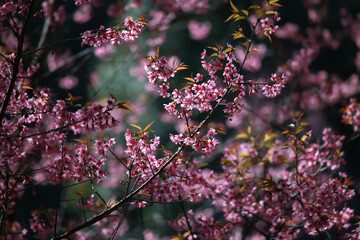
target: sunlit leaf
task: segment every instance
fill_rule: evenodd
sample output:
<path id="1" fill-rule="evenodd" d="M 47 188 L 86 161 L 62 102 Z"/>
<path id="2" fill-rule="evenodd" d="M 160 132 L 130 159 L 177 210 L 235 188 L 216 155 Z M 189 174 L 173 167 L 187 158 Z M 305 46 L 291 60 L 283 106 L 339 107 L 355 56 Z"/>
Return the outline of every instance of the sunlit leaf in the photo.
<path id="1" fill-rule="evenodd" d="M 240 32 L 237 32 L 233 33 L 233 39 L 246 38 L 244 34 Z"/>
<path id="2" fill-rule="evenodd" d="M 145 17 L 146 16 L 141 16 L 140 18 L 136 20 L 136 22 L 142 24 L 147 25 L 147 21 Z"/>
<path id="3" fill-rule="evenodd" d="M 249 136 L 245 133 L 240 133 L 236 135 L 236 139 L 242 139 L 249 138 Z"/>
<path id="4" fill-rule="evenodd" d="M 269 5 L 269 6 L 276 7 L 282 7 L 282 5 L 274 3 L 270 4 Z"/>
<path id="5" fill-rule="evenodd" d="M 85 140 L 77 139 L 72 139 L 75 141 L 79 142 L 83 144 L 87 143 L 86 142 Z"/>
<path id="6" fill-rule="evenodd" d="M 350 178 L 346 177 L 344 180 L 344 184 L 350 186 L 351 186 L 355 184 L 355 182 L 350 180 Z"/>
<path id="7" fill-rule="evenodd" d="M 247 128 L 247 133 L 250 135 L 252 131 L 252 127 L 250 123 L 249 126 Z"/>
<path id="8" fill-rule="evenodd" d="M 154 123 L 154 121 L 150 123 L 142 130 L 145 131 Z"/>
<path id="9" fill-rule="evenodd" d="M 308 135 L 304 135 L 301 137 L 301 141 L 306 141 L 306 140 L 308 137 Z"/>
<path id="10" fill-rule="evenodd" d="M 227 164 L 233 164 L 233 162 L 229 159 L 222 159 L 222 164 L 226 165 Z"/>
<path id="11" fill-rule="evenodd" d="M 236 50 L 236 48 L 227 48 L 226 50 L 225 48 L 225 53 L 227 53 L 231 51 Z"/>
<path id="12" fill-rule="evenodd" d="M 261 7 L 257 5 L 252 5 L 247 9 L 257 9 Z"/>
<path id="13" fill-rule="evenodd" d="M 244 16 L 239 15 L 235 16 L 235 21 L 244 20 L 242 19 L 247 19 L 247 17 L 245 16 Z"/>
<path id="14" fill-rule="evenodd" d="M 184 239 L 178 236 L 173 236 L 172 235 L 171 240 L 182 240 Z"/>
<path id="15" fill-rule="evenodd" d="M 210 46 L 208 46 L 206 47 L 215 51 L 218 51 L 218 48 Z"/>
<path id="16" fill-rule="evenodd" d="M 249 15 L 249 14 L 247 10 L 241 10 L 241 12 L 247 16 Z"/>
<path id="17" fill-rule="evenodd" d="M 272 40 L 269 34 L 267 34 L 269 33 L 265 31 L 264 34 L 269 40 L 271 43 L 272 41 Z"/>
<path id="18" fill-rule="evenodd" d="M 132 106 L 128 103 L 126 102 L 119 102 L 117 105 L 118 108 L 127 110 L 131 111 L 130 107 Z"/>
<path id="19" fill-rule="evenodd" d="M 234 18 L 237 14 L 233 14 L 229 16 L 225 21 L 226 22 L 227 22 Z"/>
<path id="20" fill-rule="evenodd" d="M 202 167 L 206 167 L 210 164 L 206 163 L 202 163 L 198 166 L 201 168 Z"/>
<path id="21" fill-rule="evenodd" d="M 230 0 L 230 4 L 233 10 L 237 13 L 239 13 L 239 11 L 236 7 L 232 2 L 231 0 Z"/>
<path id="22" fill-rule="evenodd" d="M 265 18 L 266 14 L 265 16 L 265 12 L 264 9 L 257 9 L 256 8 L 255 13 L 258 19 L 262 19 Z"/>
<path id="23" fill-rule="evenodd" d="M 196 81 L 192 78 L 185 77 L 184 79 L 185 79 L 191 82 L 195 83 Z"/>
<path id="24" fill-rule="evenodd" d="M 22 86 L 23 89 L 27 89 L 34 90 L 34 89 L 28 86 Z"/>
<path id="25" fill-rule="evenodd" d="M 247 160 L 249 161 L 245 161 L 240 165 L 245 168 L 246 167 L 253 165 L 251 161 L 252 160 Z"/>
<path id="26" fill-rule="evenodd" d="M 216 42 L 214 42 L 214 43 L 219 50 L 222 50 L 223 48 L 221 45 Z"/>
<path id="27" fill-rule="evenodd" d="M 271 14 L 275 14 L 277 12 L 273 11 L 266 11 L 265 15 L 266 14 L 268 15 Z"/>
<path id="28" fill-rule="evenodd" d="M 128 124 L 131 126 L 139 130 L 140 131 L 142 131 L 142 128 L 140 126 L 133 124 Z"/>
<path id="29" fill-rule="evenodd" d="M 178 71 L 188 69 L 188 66 L 183 64 L 181 64 L 175 69 Z"/>
<path id="30" fill-rule="evenodd" d="M 264 139 L 265 143 L 266 142 L 273 139 L 277 137 L 277 135 L 273 133 L 267 134 L 269 133 L 265 134 Z"/>

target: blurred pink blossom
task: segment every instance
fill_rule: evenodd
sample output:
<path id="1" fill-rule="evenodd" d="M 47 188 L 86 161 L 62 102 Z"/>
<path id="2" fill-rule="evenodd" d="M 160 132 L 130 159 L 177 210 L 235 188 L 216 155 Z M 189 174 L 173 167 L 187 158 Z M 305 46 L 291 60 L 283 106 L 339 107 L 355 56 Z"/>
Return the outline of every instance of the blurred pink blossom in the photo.
<path id="1" fill-rule="evenodd" d="M 195 20 L 191 20 L 188 24 L 189 34 L 190 32 L 190 37 L 195 40 L 201 40 L 207 37 L 210 33 L 212 26 L 210 22 L 208 21 L 201 23 Z"/>
<path id="2" fill-rule="evenodd" d="M 143 58 L 139 60 L 139 64 L 136 66 L 131 67 L 129 71 L 130 75 L 131 76 L 137 78 L 139 80 L 145 80 L 147 75 L 145 69 L 144 70 L 144 65 L 148 63 L 148 60 L 144 58 Z"/>
<path id="3" fill-rule="evenodd" d="M 83 5 L 77 9 L 73 16 L 74 23 L 75 22 L 80 24 L 88 22 L 92 17 L 93 16 L 93 12 L 91 6 L 89 5 Z"/>
<path id="4" fill-rule="evenodd" d="M 70 90 L 74 88 L 78 85 L 79 81 L 78 78 L 72 75 L 69 75 L 59 80 L 59 87 L 66 90 Z"/>
<path id="5" fill-rule="evenodd" d="M 92 72 L 90 75 L 90 79 L 89 86 L 92 87 L 96 87 L 99 83 L 99 77 L 96 72 Z"/>
<path id="6" fill-rule="evenodd" d="M 107 8 L 107 12 L 108 16 L 112 17 L 113 18 L 118 18 L 123 10 L 124 10 L 123 6 L 121 6 L 116 4 L 112 4 Z"/>
<path id="7" fill-rule="evenodd" d="M 148 39 L 146 42 L 146 43 L 148 46 L 153 47 L 161 45 L 165 42 L 166 36 L 164 33 L 160 33 L 157 37 Z"/>
<path id="8" fill-rule="evenodd" d="M 151 19 L 148 23 L 148 28 L 152 30 L 157 29 L 160 31 L 164 31 L 168 29 L 171 22 L 175 17 L 175 15 L 174 13 L 170 13 L 166 15 L 164 12 L 160 11 L 153 10 L 151 11 L 150 12 Z"/>
<path id="9" fill-rule="evenodd" d="M 250 57 L 246 61 L 244 65 L 244 69 L 250 71 L 255 72 L 260 70 L 261 66 L 261 62 L 263 59 L 265 55 L 266 51 L 266 45 L 264 44 L 261 44 L 253 46 L 259 51 L 254 50 L 252 52 L 251 50 Z M 245 49 L 241 48 L 242 47 L 237 47 L 237 48 L 235 51 L 236 57 L 242 61 L 244 59 L 245 55 Z"/>
<path id="10" fill-rule="evenodd" d="M 66 12 L 65 7 L 66 6 L 62 5 L 53 13 L 54 23 L 59 23 L 57 24 L 61 25 L 65 22 L 66 18 Z"/>
<path id="11" fill-rule="evenodd" d="M 55 52 L 52 52 L 52 53 L 48 55 L 47 60 L 48 68 L 51 72 L 56 70 L 58 68 L 62 66 L 71 55 L 71 53 L 70 49 L 67 49 L 63 54 L 59 54 Z"/>
<path id="12" fill-rule="evenodd" d="M 321 21 L 321 17 L 317 11 L 314 9 L 312 8 L 308 10 L 308 12 L 309 20 L 310 20 L 314 23 L 320 23 Z"/>
<path id="13" fill-rule="evenodd" d="M 297 24 L 288 22 L 284 25 L 280 27 L 279 28 L 275 33 L 275 36 L 279 38 L 286 39 L 292 39 L 296 42 L 300 42 L 301 41 L 303 37 L 301 36 L 299 31 L 299 27 Z"/>
<path id="14" fill-rule="evenodd" d="M 356 57 L 354 61 L 355 65 L 359 71 L 360 69 L 360 51 L 358 51 Z"/>
<path id="15" fill-rule="evenodd" d="M 102 46 L 94 49 L 94 55 L 98 57 L 99 58 L 103 59 L 107 59 L 116 51 L 115 47 L 111 44 L 107 44 Z"/>

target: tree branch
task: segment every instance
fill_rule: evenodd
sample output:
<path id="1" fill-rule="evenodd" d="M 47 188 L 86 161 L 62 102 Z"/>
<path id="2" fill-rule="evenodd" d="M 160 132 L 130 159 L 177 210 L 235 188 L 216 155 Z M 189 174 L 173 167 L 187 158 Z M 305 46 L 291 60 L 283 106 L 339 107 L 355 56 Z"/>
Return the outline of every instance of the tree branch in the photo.
<path id="1" fill-rule="evenodd" d="M 2 123 L 5 116 L 6 110 L 9 104 L 12 93 L 15 86 L 15 84 L 17 77 L 22 56 L 23 50 L 23 46 L 24 42 L 25 34 L 29 26 L 36 0 L 32 0 L 28 9 L 27 13 L 21 33 L 20 37 L 18 38 L 18 42 L 17 53 L 14 61 L 12 75 L 7 91 L 0 113 L 0 126 L 1 128 L 3 123 Z"/>

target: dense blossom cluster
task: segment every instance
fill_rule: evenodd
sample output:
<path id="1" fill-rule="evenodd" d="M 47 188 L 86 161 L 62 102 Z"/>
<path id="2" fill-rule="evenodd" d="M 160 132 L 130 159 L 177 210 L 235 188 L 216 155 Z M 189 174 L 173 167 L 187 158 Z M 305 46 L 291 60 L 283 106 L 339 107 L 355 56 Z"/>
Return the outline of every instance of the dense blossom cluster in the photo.
<path id="1" fill-rule="evenodd" d="M 91 102 L 84 104 L 79 102 L 80 98 L 67 93 L 68 98 L 58 99 L 53 89 L 42 87 L 41 78 L 47 79 L 60 73 L 58 84 L 61 89 L 72 90 L 83 80 L 76 60 L 92 52 L 92 48 L 83 49 L 76 55 L 74 50 L 58 48 L 59 43 L 51 43 L 54 32 L 66 23 L 86 24 L 107 6 L 107 16 L 117 18 L 126 10 L 133 9 L 138 11 L 150 8 L 142 1 L 130 1 L 125 5 L 96 0 L 74 0 L 72 8 L 57 1 L 4 1 L 0 6 L 0 236 L 9 239 L 69 239 L 113 239 L 118 236 L 129 238 L 126 232 L 135 225 L 125 220 L 131 214 L 137 214 L 137 208 L 147 208 L 157 204 L 179 205 L 182 212 L 167 223 L 179 234 L 172 239 L 264 239 L 290 240 L 309 235 L 321 237 L 334 229 L 347 240 L 359 239 L 360 227 L 352 225 L 357 214 L 348 204 L 355 194 L 350 177 L 339 169 L 345 162 L 342 148 L 345 137 L 334 133 L 330 128 L 324 128 L 321 137 L 315 135 L 293 110 L 294 104 L 303 110 L 318 111 L 323 106 L 333 106 L 341 100 L 352 97 L 360 91 L 360 81 L 357 73 L 347 74 L 348 78 L 323 70 L 315 72 L 312 65 L 326 47 L 336 51 L 341 43 L 329 29 L 320 29 L 326 10 L 320 9 L 321 1 L 309 0 L 302 1 L 314 26 L 307 27 L 305 35 L 295 23 L 277 24 L 281 19 L 278 12 L 279 0 L 262 0 L 246 9 L 240 9 L 230 0 L 232 15 L 225 21 L 234 20 L 240 24 L 232 36 L 242 41 L 236 46 L 229 44 L 223 47 L 216 43 L 200 54 L 202 71 L 185 78 L 185 84 L 178 83 L 177 72 L 188 68 L 175 56 L 170 57 L 160 56 L 153 48 L 163 44 L 173 21 L 187 26 L 192 40 L 201 41 L 209 35 L 213 23 L 201 21 L 199 16 L 216 6 L 211 0 L 152 0 L 150 5 L 156 9 L 149 12 L 149 37 L 140 45 L 135 42 L 147 23 L 144 16 L 136 20 L 127 16 L 122 23 L 111 28 L 101 27 L 81 33 L 81 45 L 95 46 L 94 55 L 102 59 L 109 59 L 119 44 L 131 42 L 130 51 L 145 67 L 132 68 L 134 75 L 147 77 L 153 92 L 165 99 L 160 102 L 166 111 L 161 119 L 174 125 L 174 132 L 168 135 L 169 143 L 160 142 L 160 137 L 152 133 L 151 124 L 144 128 L 131 124 L 135 131 L 126 130 L 125 124 L 136 122 L 144 111 L 148 96 L 141 96 L 143 102 L 133 104 L 130 118 L 123 117 L 130 104 L 117 101 L 113 94 L 101 104 Z M 274 71 L 262 67 L 262 60 L 272 54 L 264 43 L 255 43 L 255 36 L 271 41 L 274 35 L 277 41 L 293 41 L 301 48 Z M 353 17 L 343 8 L 340 12 L 342 26 L 358 48 L 360 47 L 360 15 Z M 360 126 L 360 107 L 354 97 L 343 111 L 343 122 L 352 125 L 356 133 Z M 47 199 L 36 199 L 38 191 L 50 185 L 56 190 L 57 202 L 43 204 Z M 17 219 L 21 210 L 17 205 L 23 196 L 27 200 L 44 200 L 24 209 L 31 219 Z M 143 239 L 161 239 L 154 232 L 142 228 L 148 224 L 141 215 L 141 234 Z M 279 96 L 286 83 L 296 90 L 289 98 Z M 74 206 L 82 213 L 82 220 L 72 216 L 70 220 L 67 211 Z M 241 130 L 234 136 L 233 127 L 246 124 L 247 132 Z M 270 106 L 264 99 L 276 97 L 280 104 Z M 353 64 L 360 70 L 360 53 L 359 49 Z M 92 87 L 100 81 L 92 72 Z M 282 123 L 290 120 L 292 114 L 292 122 L 284 131 Z M 120 139 L 115 139 L 116 135 L 125 136 L 124 145 Z M 30 31 L 35 26 L 42 26 L 43 30 Z M 149 56 L 144 59 L 142 52 L 145 48 Z M 282 129 L 283 136 L 276 135 L 277 129 Z M 104 198 L 113 190 L 111 199 Z M 274 128 L 260 135 L 265 128 Z M 153 219 L 161 219 L 157 213 Z M 267 81 L 262 77 L 270 75 Z M 269 118 L 275 115 L 276 121 Z"/>
<path id="2" fill-rule="evenodd" d="M 244 106 L 241 102 L 246 92 L 247 85 L 250 97 L 259 90 L 259 84 L 252 81 L 244 81 L 244 77 L 240 73 L 235 64 L 245 59 L 237 59 L 234 48 L 229 43 L 226 50 L 220 50 L 216 53 L 217 59 L 208 61 L 204 60 L 206 55 L 206 50 L 202 54 L 202 66 L 208 74 L 210 79 L 206 81 L 205 77 L 198 72 L 194 78 L 187 78 L 188 82 L 183 90 L 175 89 L 171 89 L 172 84 L 169 81 L 182 66 L 175 63 L 171 63 L 167 58 L 163 57 L 157 58 L 153 57 L 149 57 L 150 61 L 145 64 L 145 68 L 149 82 L 158 89 L 159 94 L 165 98 L 171 98 L 172 102 L 164 105 L 165 109 L 171 114 L 180 118 L 191 117 L 193 111 L 197 110 L 200 112 L 210 112 L 213 108 L 213 103 L 221 101 L 225 101 L 224 97 L 228 92 L 232 92 L 236 93 L 236 98 L 226 101 L 226 106 L 224 110 L 230 117 L 240 112 Z M 266 97 L 271 98 L 279 95 L 281 90 L 285 85 L 286 79 L 283 73 L 279 78 L 276 74 L 272 74 L 269 83 L 265 85 L 262 89 Z"/>
<path id="3" fill-rule="evenodd" d="M 135 22 L 132 17 L 127 17 L 122 23 L 125 27 L 123 30 L 120 25 L 110 28 L 106 28 L 102 26 L 97 30 L 89 30 L 81 34 L 82 41 L 82 45 L 88 45 L 96 47 L 100 47 L 107 44 L 111 44 L 117 46 L 122 42 L 120 41 L 128 42 L 133 41 L 138 38 L 138 37 L 145 25 L 145 21 L 142 17 Z"/>
<path id="4" fill-rule="evenodd" d="M 269 35 L 270 35 L 276 32 L 279 27 L 278 25 L 272 24 L 270 19 L 269 18 L 265 18 L 260 20 L 261 26 L 263 28 L 264 32 L 264 34 Z M 273 16 L 273 19 L 277 22 L 278 22 L 282 19 L 279 16 L 278 12 L 275 12 Z"/>
<path id="5" fill-rule="evenodd" d="M 185 199 L 189 198 L 191 202 L 199 200 L 200 194 L 189 190 L 191 183 L 195 183 L 192 179 L 200 173 L 198 161 L 188 162 L 180 156 L 169 164 L 161 177 L 158 176 L 151 181 L 142 191 L 142 195 L 149 196 L 149 199 L 140 200 L 132 203 L 135 207 L 144 207 L 147 201 L 166 202 L 170 202 L 178 200 L 180 196 Z M 169 153 L 164 152 L 164 157 L 159 158 L 155 156 L 161 139 L 157 137 L 150 139 L 148 133 L 141 131 L 137 133 L 131 133 L 128 129 L 125 136 L 127 148 L 125 151 L 128 158 L 126 163 L 127 169 L 127 174 L 131 179 L 135 179 L 136 186 L 140 186 L 150 178 L 154 176 L 157 171 L 164 165 L 169 157 Z M 131 184 L 128 182 L 124 182 L 124 184 Z"/>
<path id="6" fill-rule="evenodd" d="M 67 138 L 70 133 L 77 134 L 97 131 L 116 126 L 117 122 L 111 114 L 112 109 L 117 108 L 117 101 L 113 98 L 109 98 L 105 107 L 98 104 L 90 104 L 85 108 L 71 109 L 75 99 L 71 96 L 66 100 L 53 100 L 50 89 L 35 90 L 28 86 L 28 80 L 37 70 L 39 66 L 35 65 L 25 71 L 21 69 L 18 74 L 19 79 L 16 83 L 8 105 L 6 115 L 1 124 L 0 147 L 1 158 L 0 162 L 2 176 L 8 176 L 8 180 L 1 178 L 0 202 L 2 206 L 6 206 L 6 214 L 12 214 L 15 206 L 15 202 L 18 197 L 18 192 L 22 192 L 27 186 L 45 181 L 52 184 L 56 184 L 69 180 L 82 181 L 90 178 L 96 180 L 100 183 L 107 175 L 104 169 L 106 159 L 105 152 L 116 143 L 113 138 L 108 141 L 95 141 L 94 150 L 90 151 L 88 143 L 74 146 L 73 150 L 68 147 Z M 9 74 L 14 69 L 5 61 L 1 61 L 4 66 L 1 81 L 2 82 L 1 95 L 3 105 L 6 95 L 6 85 L 10 83 Z M 45 227 L 41 220 L 35 220 L 39 215 L 34 215 L 34 220 L 30 222 L 33 230 L 41 235 L 51 232 L 52 228 Z M 33 172 L 29 167 L 30 163 L 34 168 L 43 170 Z M 42 161 L 36 160 L 35 156 Z"/>
<path id="7" fill-rule="evenodd" d="M 223 173 L 202 171 L 201 175 L 194 175 L 194 180 L 202 182 L 203 189 L 193 189 L 194 194 L 198 192 L 201 196 L 213 199 L 213 202 L 223 213 L 227 223 L 216 222 L 212 216 L 205 216 L 201 214 L 191 222 L 192 229 L 201 235 L 213 239 L 220 237 L 235 239 L 236 231 L 249 221 L 258 221 L 258 227 L 269 234 L 268 236 L 277 236 L 277 239 L 296 239 L 300 233 L 299 226 L 303 226 L 310 235 L 318 235 L 320 231 L 324 231 L 335 226 L 341 229 L 350 227 L 349 221 L 353 215 L 353 210 L 346 207 L 338 211 L 337 206 L 353 197 L 355 192 L 342 182 L 348 177 L 342 172 L 338 178 L 331 178 L 322 172 L 324 167 L 335 169 L 339 167 L 338 160 L 329 162 L 328 157 L 330 152 L 336 151 L 342 144 L 343 137 L 334 135 L 329 129 L 324 129 L 323 145 L 313 144 L 305 144 L 304 151 L 297 153 L 296 146 L 289 145 L 290 149 L 284 149 L 284 143 L 278 143 L 269 148 L 262 141 L 269 142 L 264 135 L 260 142 L 247 142 L 237 143 L 224 149 L 224 157 L 222 161 Z M 172 226 L 178 229 L 188 229 L 184 216 L 173 222 Z M 261 156 L 261 152 L 267 152 L 265 156 Z M 260 165 L 258 161 L 266 161 Z M 193 219 L 189 212 L 189 217 Z"/>
<path id="8" fill-rule="evenodd" d="M 50 210 L 47 212 L 35 211 L 32 213 L 32 217 L 29 222 L 30 222 L 30 226 L 33 232 L 37 233 L 43 238 L 45 238 L 52 232 L 55 221 L 55 212 L 56 211 L 48 209 Z"/>
<path id="9" fill-rule="evenodd" d="M 271 80 L 270 84 L 266 84 L 262 89 L 264 91 L 264 95 L 267 97 L 271 98 L 275 97 L 280 94 L 281 88 L 283 88 L 285 85 L 286 80 L 284 74 L 280 77 L 277 77 L 277 75 L 273 73 L 270 79 Z"/>

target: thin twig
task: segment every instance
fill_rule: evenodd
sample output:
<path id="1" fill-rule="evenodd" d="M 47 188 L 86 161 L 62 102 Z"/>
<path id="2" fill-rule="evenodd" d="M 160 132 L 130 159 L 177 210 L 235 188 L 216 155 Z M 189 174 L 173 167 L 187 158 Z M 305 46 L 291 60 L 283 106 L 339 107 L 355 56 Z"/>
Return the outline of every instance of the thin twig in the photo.
<path id="1" fill-rule="evenodd" d="M 100 199 L 104 205 L 106 209 L 109 209 L 107 202 L 105 201 L 103 197 L 99 194 L 94 185 L 93 180 L 91 177 L 90 181 L 91 187 L 93 191 Z"/>
<path id="2" fill-rule="evenodd" d="M 63 171 L 64 153 L 63 148 L 63 144 L 62 142 L 61 151 L 62 156 L 61 161 L 60 178 L 59 188 L 58 191 L 57 208 L 55 214 L 54 232 L 54 238 L 56 235 L 57 227 L 58 213 L 60 208 L 61 202 L 61 193 L 62 189 Z"/>
<path id="3" fill-rule="evenodd" d="M 27 52 L 23 54 L 23 57 L 25 57 L 29 55 L 33 54 L 39 51 L 53 48 L 59 45 L 63 45 L 64 43 L 80 40 L 81 38 L 79 37 L 77 38 L 66 39 L 52 44 L 51 44 L 34 49 Z"/>
<path id="4" fill-rule="evenodd" d="M 188 232 L 189 231 L 192 238 L 192 239 L 196 239 L 193 234 L 193 231 L 189 221 L 188 216 L 186 212 L 186 211 L 183 200 L 182 199 L 180 194 L 178 197 L 180 201 L 180 205 L 183 213 L 185 217 L 186 223 L 188 228 Z"/>
<path id="5" fill-rule="evenodd" d="M 109 152 L 122 164 L 129 172 L 130 170 L 122 160 L 123 159 L 121 159 L 110 149 L 109 148 Z"/>

